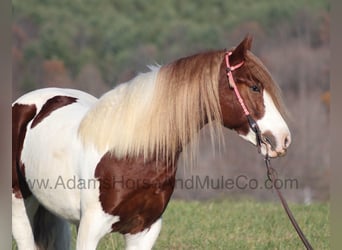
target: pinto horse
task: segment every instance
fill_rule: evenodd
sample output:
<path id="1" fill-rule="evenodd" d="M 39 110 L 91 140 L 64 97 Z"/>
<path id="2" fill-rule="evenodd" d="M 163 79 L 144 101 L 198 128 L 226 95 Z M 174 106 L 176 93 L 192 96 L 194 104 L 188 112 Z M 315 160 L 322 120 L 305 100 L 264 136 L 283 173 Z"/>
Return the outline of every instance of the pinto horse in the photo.
<path id="1" fill-rule="evenodd" d="M 257 139 L 232 88 L 227 72 L 226 57 L 232 67 L 240 65 L 231 73 L 241 97 L 252 118 L 256 121 L 262 137 L 267 140 L 261 146 L 261 153 L 274 157 L 284 155 L 290 143 L 290 132 L 284 120 L 284 109 L 279 90 L 266 68 L 250 50 L 252 38 L 248 36 L 235 48 L 201 53 L 180 59 L 161 67 L 151 67 L 150 72 L 141 74 L 128 82 L 119 85 L 98 99 L 84 92 L 70 89 L 48 88 L 26 93 L 12 104 L 13 121 L 12 134 L 13 145 L 12 170 L 12 189 L 13 235 L 20 249 L 68 249 L 70 245 L 69 221 L 77 226 L 76 250 L 95 249 L 100 239 L 107 233 L 116 232 L 124 235 L 127 249 L 151 249 L 161 229 L 162 217 L 174 189 L 177 158 L 188 143 L 195 140 L 201 128 L 207 124 L 213 138 L 222 138 L 222 127 L 234 130 L 243 138 L 256 145 Z"/>

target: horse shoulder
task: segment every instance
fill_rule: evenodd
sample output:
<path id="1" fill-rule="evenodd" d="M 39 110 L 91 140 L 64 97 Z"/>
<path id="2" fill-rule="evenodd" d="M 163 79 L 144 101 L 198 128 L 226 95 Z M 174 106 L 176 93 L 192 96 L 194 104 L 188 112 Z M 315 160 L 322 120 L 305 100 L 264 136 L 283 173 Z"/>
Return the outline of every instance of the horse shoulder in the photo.
<path id="1" fill-rule="evenodd" d="M 115 216 L 119 216 L 120 220 L 112 225 L 112 231 L 116 231 L 125 234 L 129 233 L 134 234 L 140 232 L 149 227 L 160 218 L 168 203 L 174 188 L 176 168 L 169 166 L 162 162 L 157 162 L 154 160 L 146 162 L 143 157 L 139 157 L 131 159 L 127 158 L 119 159 L 109 153 L 105 153 L 97 165 L 95 171 L 95 176 L 99 181 L 100 184 L 99 189 L 101 206 L 105 213 Z"/>

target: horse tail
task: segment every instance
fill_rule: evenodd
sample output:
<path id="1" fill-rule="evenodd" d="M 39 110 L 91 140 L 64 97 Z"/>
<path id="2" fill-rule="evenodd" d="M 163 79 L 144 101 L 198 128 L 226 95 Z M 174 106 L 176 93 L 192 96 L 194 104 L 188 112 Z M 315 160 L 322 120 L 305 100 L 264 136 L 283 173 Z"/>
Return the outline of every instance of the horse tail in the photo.
<path id="1" fill-rule="evenodd" d="M 38 208 L 36 213 L 34 217 L 33 226 L 33 230 L 34 238 L 36 245 L 39 250 L 65 250 L 70 249 L 70 244 L 71 238 L 70 227 L 69 223 L 65 220 L 53 214 L 41 205 Z"/>

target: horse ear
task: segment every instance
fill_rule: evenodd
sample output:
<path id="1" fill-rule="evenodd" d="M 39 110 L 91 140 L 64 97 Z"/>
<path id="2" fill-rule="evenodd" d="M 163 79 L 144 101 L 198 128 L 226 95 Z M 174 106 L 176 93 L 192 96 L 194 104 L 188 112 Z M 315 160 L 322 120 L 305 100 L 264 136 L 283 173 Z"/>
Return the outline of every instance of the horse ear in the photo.
<path id="1" fill-rule="evenodd" d="M 240 63 L 240 62 L 244 61 L 246 57 L 247 51 L 251 49 L 253 37 L 249 35 L 247 35 L 234 50 L 233 49 L 231 56 L 230 54 L 230 59 L 231 65 L 235 65 Z"/>

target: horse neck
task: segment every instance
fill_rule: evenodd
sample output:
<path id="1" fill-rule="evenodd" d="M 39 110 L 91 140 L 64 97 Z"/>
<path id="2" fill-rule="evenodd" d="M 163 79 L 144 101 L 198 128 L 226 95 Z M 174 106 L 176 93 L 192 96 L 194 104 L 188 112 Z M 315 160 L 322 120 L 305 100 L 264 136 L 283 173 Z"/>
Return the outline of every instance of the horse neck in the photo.
<path id="1" fill-rule="evenodd" d="M 198 134 L 200 129 L 208 123 L 211 135 L 215 134 L 216 130 L 220 131 L 219 127 L 213 124 L 213 120 L 219 121 L 221 117 L 219 104 L 216 103 L 218 99 L 218 83 L 215 75 L 219 69 L 220 65 L 210 68 L 198 69 L 196 64 L 171 64 L 140 75 L 128 82 L 117 87 L 103 96 L 99 101 L 86 115 L 80 125 L 79 134 L 82 141 L 85 145 L 92 144 L 100 153 L 109 151 L 118 158 L 143 156 L 147 160 L 155 159 L 173 163 L 178 160 L 180 152 L 184 151 L 186 145 L 191 144 L 190 154 L 193 160 L 198 144 Z M 219 59 L 215 59 L 216 64 Z M 210 65 L 214 65 L 213 61 Z"/>

